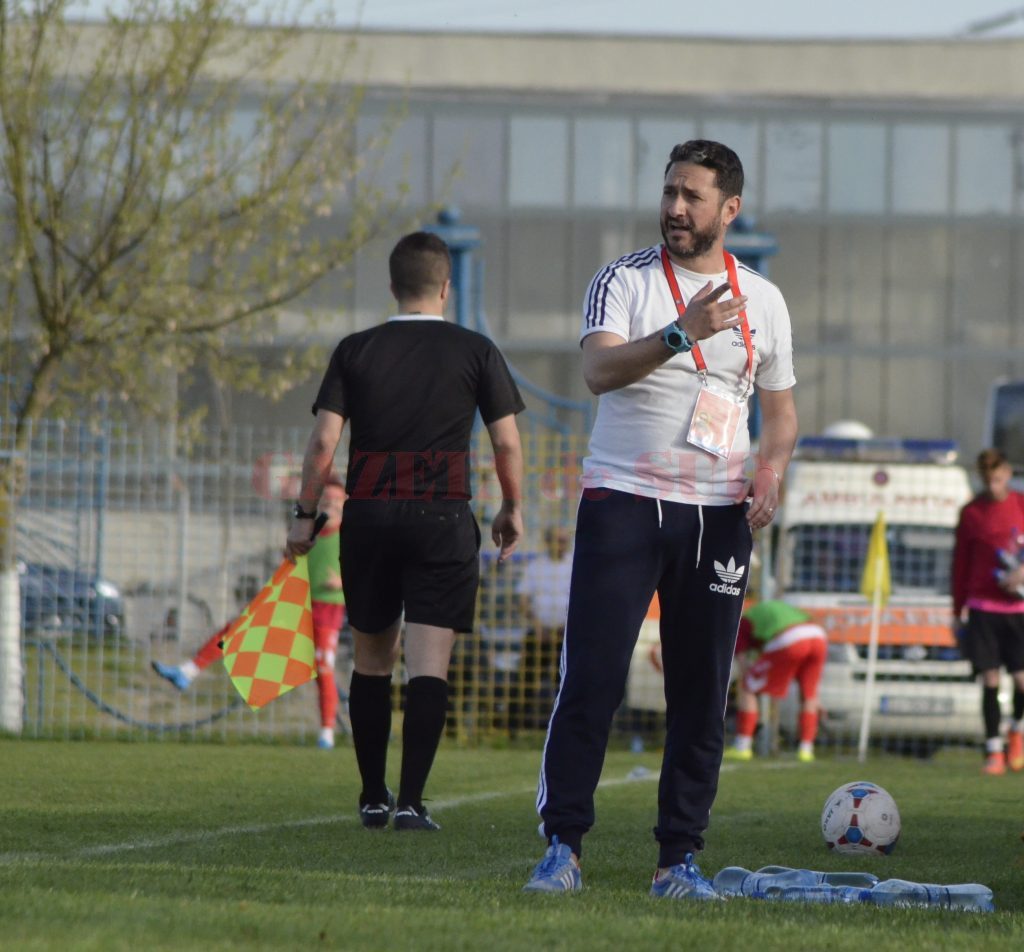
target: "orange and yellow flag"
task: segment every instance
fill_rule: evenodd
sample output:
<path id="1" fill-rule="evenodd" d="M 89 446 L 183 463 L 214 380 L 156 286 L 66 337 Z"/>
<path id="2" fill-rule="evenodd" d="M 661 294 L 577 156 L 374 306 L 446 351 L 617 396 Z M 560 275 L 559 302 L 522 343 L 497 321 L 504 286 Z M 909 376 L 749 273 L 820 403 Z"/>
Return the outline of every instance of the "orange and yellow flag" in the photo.
<path id="1" fill-rule="evenodd" d="M 231 680 L 245 702 L 254 710 L 316 677 L 311 600 L 307 557 L 301 555 L 294 564 L 285 558 L 269 581 L 231 625 L 222 641 L 224 665 Z"/>

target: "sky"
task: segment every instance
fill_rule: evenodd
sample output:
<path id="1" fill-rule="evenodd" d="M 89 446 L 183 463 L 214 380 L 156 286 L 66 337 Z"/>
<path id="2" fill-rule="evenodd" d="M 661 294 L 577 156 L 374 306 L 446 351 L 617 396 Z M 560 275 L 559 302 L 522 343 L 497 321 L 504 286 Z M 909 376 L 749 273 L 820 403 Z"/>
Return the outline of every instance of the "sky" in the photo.
<path id="1" fill-rule="evenodd" d="M 1024 5 L 998 0 L 849 0 L 733 0 L 722 4 L 681 0 L 645 0 L 627 5 L 621 0 L 314 0 L 314 6 L 331 9 L 336 25 L 344 27 L 360 23 L 364 28 L 385 29 L 592 33 L 753 38 L 947 38 L 966 35 L 979 39 L 1024 36 Z M 99 16 L 107 6 L 117 6 L 117 0 L 80 0 L 74 5 L 85 16 Z"/>

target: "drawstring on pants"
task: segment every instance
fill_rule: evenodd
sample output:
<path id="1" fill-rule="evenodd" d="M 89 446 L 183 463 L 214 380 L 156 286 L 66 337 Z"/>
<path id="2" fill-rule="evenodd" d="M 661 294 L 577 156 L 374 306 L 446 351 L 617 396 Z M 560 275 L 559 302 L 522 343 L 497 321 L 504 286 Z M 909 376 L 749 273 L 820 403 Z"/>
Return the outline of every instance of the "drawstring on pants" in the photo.
<path id="1" fill-rule="evenodd" d="M 702 541 L 704 527 L 703 512 L 703 507 L 699 505 L 698 510 L 699 523 L 700 527 L 696 553 L 696 567 L 700 565 Z"/>
<path id="2" fill-rule="evenodd" d="M 700 565 L 702 542 L 704 528 L 703 507 L 698 505 L 697 509 L 699 522 L 699 531 L 696 552 L 696 567 Z M 655 498 L 658 517 L 658 528 L 661 529 L 663 525 L 663 512 L 660 501 L 656 496 Z"/>

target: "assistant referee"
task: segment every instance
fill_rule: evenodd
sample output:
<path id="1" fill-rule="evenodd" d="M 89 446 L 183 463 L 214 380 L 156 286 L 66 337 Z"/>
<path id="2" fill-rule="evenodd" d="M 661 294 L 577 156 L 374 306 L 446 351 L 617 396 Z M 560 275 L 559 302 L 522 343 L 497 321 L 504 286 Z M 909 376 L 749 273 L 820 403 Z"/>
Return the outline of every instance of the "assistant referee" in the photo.
<path id="1" fill-rule="evenodd" d="M 364 827 L 385 827 L 393 810 L 395 830 L 438 830 L 422 803 L 423 792 L 446 721 L 449 661 L 456 633 L 472 630 L 479 573 L 480 532 L 472 513 L 469 456 L 472 425 L 478 409 L 490 437 L 503 500 L 490 530 L 504 562 L 523 534 L 521 506 L 522 452 L 515 415 L 525 407 L 502 354 L 489 338 L 443 320 L 450 291 L 451 260 L 446 244 L 434 234 L 418 232 L 402 237 L 389 255 L 390 287 L 399 311 L 383 324 L 344 338 L 335 350 L 313 407 L 316 420 L 304 456 L 301 489 L 285 548 L 291 558 L 309 551 L 317 506 L 346 422 L 351 424 L 345 505 L 341 534 L 341 575 L 355 647 L 349 704 L 354 746 L 361 776 L 360 814 Z M 398 658 L 403 620 L 405 666 L 408 677 L 397 804 L 385 781 L 387 748 L 391 729 L 391 674 Z"/>

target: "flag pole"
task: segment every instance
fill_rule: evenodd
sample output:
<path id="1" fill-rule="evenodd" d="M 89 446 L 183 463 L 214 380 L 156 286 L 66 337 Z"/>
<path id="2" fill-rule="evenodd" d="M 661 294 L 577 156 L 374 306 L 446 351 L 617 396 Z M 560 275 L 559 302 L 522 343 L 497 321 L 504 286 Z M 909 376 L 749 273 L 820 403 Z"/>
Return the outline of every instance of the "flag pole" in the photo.
<path id="1" fill-rule="evenodd" d="M 871 598 L 872 606 L 862 713 L 858 746 L 858 761 L 863 763 L 866 759 L 875 684 L 880 626 L 882 609 L 887 601 L 891 588 L 891 583 L 884 512 L 880 509 L 871 532 L 861 582 L 861 593 Z"/>
<path id="2" fill-rule="evenodd" d="M 873 703 L 876 674 L 879 634 L 883 595 L 883 561 L 876 552 L 874 563 L 874 585 L 872 609 L 862 713 L 858 746 L 858 763 L 864 763 L 866 759 L 871 715 Z"/>

